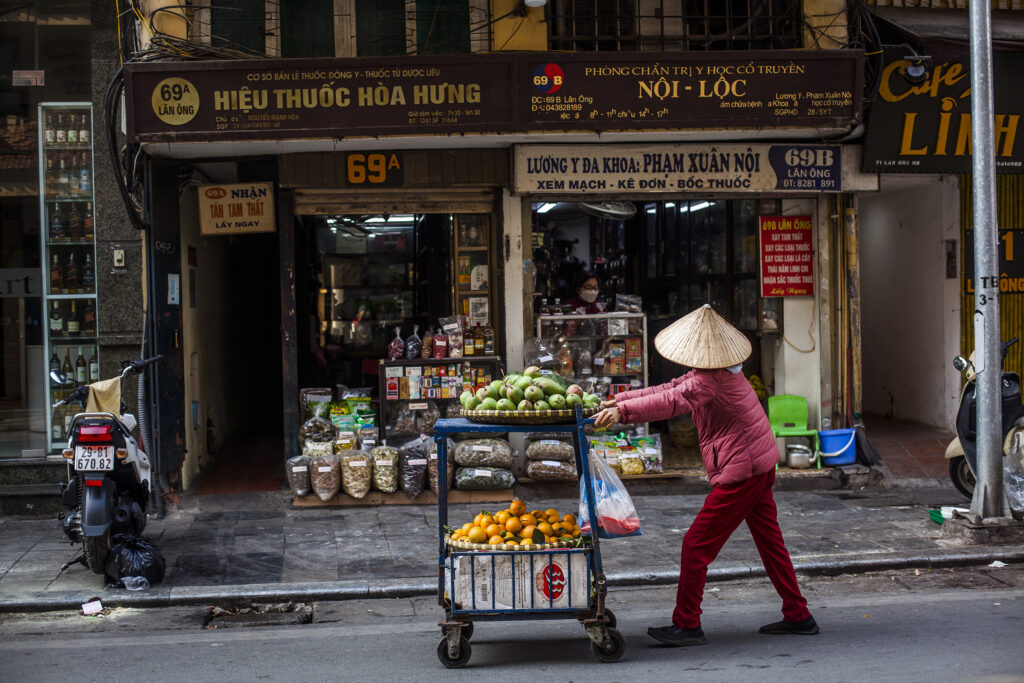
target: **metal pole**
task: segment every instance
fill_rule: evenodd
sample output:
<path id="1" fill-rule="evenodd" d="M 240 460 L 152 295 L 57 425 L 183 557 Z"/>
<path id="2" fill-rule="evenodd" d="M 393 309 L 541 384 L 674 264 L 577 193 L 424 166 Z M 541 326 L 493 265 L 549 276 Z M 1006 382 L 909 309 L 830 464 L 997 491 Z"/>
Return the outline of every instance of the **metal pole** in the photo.
<path id="1" fill-rule="evenodd" d="M 972 156 L 973 209 L 975 268 L 975 309 L 974 320 L 975 342 L 975 364 L 977 372 L 977 481 L 971 505 L 972 514 L 983 519 L 1010 515 L 1004 499 L 1001 459 L 1001 419 L 1000 388 L 1002 374 L 999 300 L 999 276 L 997 254 L 996 188 L 991 46 L 991 20 L 989 4 L 985 2 L 971 2 L 969 8 L 970 30 L 971 86 L 973 151 Z"/>

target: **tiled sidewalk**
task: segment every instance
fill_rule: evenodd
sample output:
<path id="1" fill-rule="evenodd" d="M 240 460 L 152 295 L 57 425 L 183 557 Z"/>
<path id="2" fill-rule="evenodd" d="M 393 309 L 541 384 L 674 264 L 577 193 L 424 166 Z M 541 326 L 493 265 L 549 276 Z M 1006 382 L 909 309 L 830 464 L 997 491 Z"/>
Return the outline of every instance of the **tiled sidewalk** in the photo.
<path id="1" fill-rule="evenodd" d="M 934 479 L 949 484 L 949 465 L 944 456 L 946 447 L 953 438 L 954 433 L 912 423 L 892 420 L 880 416 L 868 415 L 864 418 L 868 436 L 887 467 L 898 480 L 911 480 Z"/>

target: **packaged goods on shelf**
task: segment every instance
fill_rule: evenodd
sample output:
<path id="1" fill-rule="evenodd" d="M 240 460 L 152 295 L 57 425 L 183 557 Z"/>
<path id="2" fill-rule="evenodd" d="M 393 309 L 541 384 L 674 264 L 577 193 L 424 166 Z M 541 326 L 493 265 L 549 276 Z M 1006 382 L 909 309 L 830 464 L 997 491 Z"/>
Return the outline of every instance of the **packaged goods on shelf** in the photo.
<path id="1" fill-rule="evenodd" d="M 628 475 L 632 476 L 641 475 L 645 473 L 644 465 L 640 453 L 636 448 L 630 446 L 621 448 L 618 452 L 620 470 L 623 475 Z"/>
<path id="2" fill-rule="evenodd" d="M 428 453 L 428 482 L 430 490 L 436 494 L 439 492 L 439 460 L 436 447 L 436 442 L 432 441 Z M 446 485 L 447 489 L 451 491 L 454 481 L 455 464 L 453 457 L 455 447 L 455 443 L 450 437 L 447 441 L 447 451 L 448 455 L 446 459 L 447 478 Z"/>
<path id="3" fill-rule="evenodd" d="M 388 356 L 390 360 L 397 360 L 403 358 L 405 355 L 405 342 L 401 337 L 401 328 L 395 328 L 396 337 L 390 342 L 388 349 Z"/>
<path id="4" fill-rule="evenodd" d="M 333 443 L 335 453 L 339 453 L 346 451 L 356 450 L 357 446 L 357 441 L 355 433 L 351 431 L 339 431 Z"/>
<path id="5" fill-rule="evenodd" d="M 415 413 L 415 428 L 417 432 L 424 433 L 432 432 L 435 423 L 441 415 L 437 405 L 433 400 L 413 404 L 409 404 L 410 409 Z"/>
<path id="6" fill-rule="evenodd" d="M 642 460 L 645 474 L 658 474 L 663 472 L 663 458 L 660 433 L 649 435 L 631 437 L 630 442 L 638 451 Z"/>
<path id="7" fill-rule="evenodd" d="M 286 462 L 286 472 L 289 485 L 294 495 L 300 497 L 309 495 L 312 491 L 310 473 L 310 465 L 312 458 L 305 455 L 299 455 L 288 459 Z"/>
<path id="8" fill-rule="evenodd" d="M 507 441 L 491 438 L 474 438 L 457 443 L 454 450 L 454 459 L 457 465 L 465 467 L 474 466 L 483 466 L 509 469 L 512 465 L 512 453 L 511 448 Z"/>
<path id="9" fill-rule="evenodd" d="M 302 388 L 299 393 L 300 403 L 303 407 L 306 419 L 313 417 L 319 414 L 322 416 L 324 409 L 322 405 L 318 407 L 318 404 L 331 403 L 332 397 L 332 390 L 329 388 Z"/>
<path id="10" fill-rule="evenodd" d="M 305 452 L 307 443 L 332 443 L 337 434 L 337 429 L 326 416 L 329 410 L 330 401 L 310 404 L 314 407 L 314 414 L 300 427 L 298 436 L 300 448 Z"/>
<path id="11" fill-rule="evenodd" d="M 372 468 L 368 454 L 361 452 L 348 452 L 340 455 L 340 468 L 343 491 L 354 498 L 361 499 L 370 491 Z"/>
<path id="12" fill-rule="evenodd" d="M 394 493 L 398 488 L 399 452 L 394 448 L 386 446 L 377 446 L 370 451 L 369 455 L 372 468 L 372 485 L 374 489 L 383 493 Z"/>
<path id="13" fill-rule="evenodd" d="M 457 467 L 455 474 L 455 488 L 466 490 L 497 489 L 506 489 L 512 487 L 516 481 L 513 474 L 509 469 L 483 466 Z"/>
<path id="14" fill-rule="evenodd" d="M 464 335 L 463 328 L 456 317 L 443 317 L 438 319 L 446 336 L 448 357 L 453 358 L 459 358 L 463 357 L 464 347 Z"/>
<path id="15" fill-rule="evenodd" d="M 336 496 L 341 487 L 340 466 L 340 459 L 338 455 L 331 453 L 312 458 L 310 465 L 311 486 L 313 490 L 321 500 L 325 502 Z"/>
<path id="16" fill-rule="evenodd" d="M 575 481 L 577 478 L 577 471 L 574 462 L 558 460 L 530 460 L 526 469 L 527 476 L 532 479 L 539 481 Z"/>
<path id="17" fill-rule="evenodd" d="M 556 439 L 541 439 L 531 441 L 527 447 L 526 452 L 526 457 L 530 460 L 548 460 L 568 462 L 574 460 L 574 454 L 575 450 L 572 443 Z"/>

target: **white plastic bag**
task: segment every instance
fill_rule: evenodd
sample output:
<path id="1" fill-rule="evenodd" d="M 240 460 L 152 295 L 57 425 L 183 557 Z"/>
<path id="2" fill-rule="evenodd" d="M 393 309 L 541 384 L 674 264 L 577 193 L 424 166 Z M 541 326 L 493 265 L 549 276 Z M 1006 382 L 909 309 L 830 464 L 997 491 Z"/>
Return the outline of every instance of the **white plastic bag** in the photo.
<path id="1" fill-rule="evenodd" d="M 598 537 L 603 538 L 613 538 L 643 535 L 635 507 L 622 482 L 613 470 L 591 449 L 588 454 L 589 462 L 594 489 L 596 514 L 598 518 Z M 589 533 L 591 528 L 585 481 L 581 475 L 580 486 L 579 527 L 585 533 Z"/>

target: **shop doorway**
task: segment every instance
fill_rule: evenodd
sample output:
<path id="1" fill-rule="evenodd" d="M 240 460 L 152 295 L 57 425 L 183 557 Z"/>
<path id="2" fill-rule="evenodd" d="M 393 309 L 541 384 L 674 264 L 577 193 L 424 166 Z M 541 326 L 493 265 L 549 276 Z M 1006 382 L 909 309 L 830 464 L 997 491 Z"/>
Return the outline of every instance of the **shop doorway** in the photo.
<path id="1" fill-rule="evenodd" d="M 214 462 L 202 473 L 196 493 L 200 495 L 278 490 L 285 482 L 281 450 L 283 438 L 282 401 L 282 375 L 280 265 L 277 233 L 230 237 L 221 248 L 220 301 L 203 303 L 209 307 L 202 319 L 206 327 L 202 335 L 207 339 L 223 336 L 225 344 L 207 344 L 208 382 L 211 420 L 206 440 Z M 214 288 L 204 290 L 201 284 L 196 294 L 212 296 Z M 222 355 L 212 356 L 220 345 L 225 351 Z"/>

